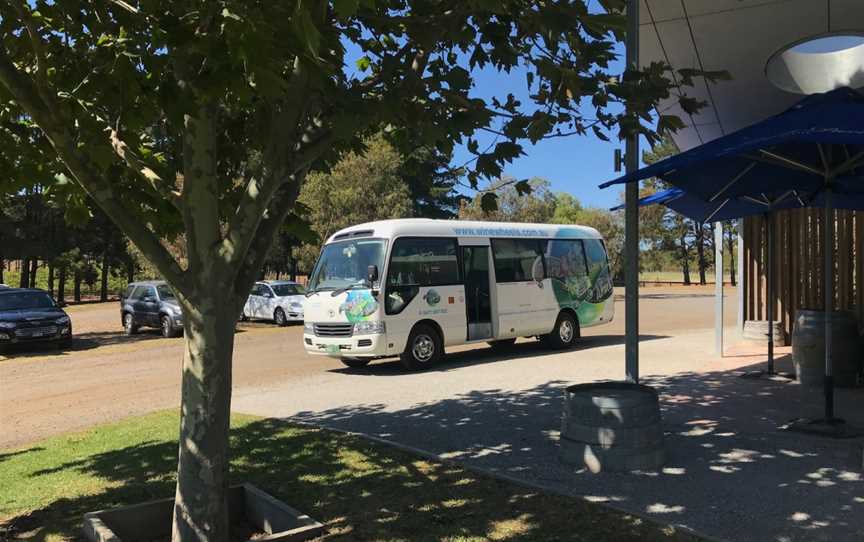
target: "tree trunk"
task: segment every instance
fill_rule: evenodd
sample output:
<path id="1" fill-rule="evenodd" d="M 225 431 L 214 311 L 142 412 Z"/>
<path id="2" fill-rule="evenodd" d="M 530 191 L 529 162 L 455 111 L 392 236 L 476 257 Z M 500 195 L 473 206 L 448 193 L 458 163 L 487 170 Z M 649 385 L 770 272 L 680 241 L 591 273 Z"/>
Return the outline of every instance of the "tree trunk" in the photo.
<path id="1" fill-rule="evenodd" d="M 30 259 L 25 257 L 21 262 L 20 268 L 19 287 L 24 288 L 29 287 L 30 281 Z"/>
<path id="2" fill-rule="evenodd" d="M 702 224 L 696 224 L 696 241 L 698 261 L 698 265 L 700 285 L 704 285 L 707 283 L 706 276 L 706 271 L 707 263 L 705 257 L 704 243 L 705 239 L 704 232 L 704 228 Z"/>
<path id="3" fill-rule="evenodd" d="M 33 258 L 31 262 L 31 269 L 29 279 L 30 280 L 29 287 L 31 288 L 35 288 L 37 283 L 36 281 L 37 277 L 37 274 L 39 266 L 38 258 Z"/>
<path id="4" fill-rule="evenodd" d="M 0 259 L 0 284 L 4 284 L 5 261 L 1 256 Z"/>
<path id="5" fill-rule="evenodd" d="M 134 282 L 135 274 L 135 264 L 131 257 L 127 264 L 127 282 L 129 283 Z"/>
<path id="6" fill-rule="evenodd" d="M 80 270 L 76 269 L 74 273 L 73 284 L 73 298 L 76 303 L 81 303 L 81 290 L 82 276 Z"/>
<path id="7" fill-rule="evenodd" d="M 737 282 L 736 268 L 735 257 L 735 235 L 733 231 L 730 231 L 727 237 L 728 241 L 729 256 L 730 266 L 730 282 L 732 286 L 736 286 Z"/>
<path id="8" fill-rule="evenodd" d="M 65 264 L 61 264 L 59 270 L 57 299 L 60 304 L 65 304 L 65 294 L 66 276 L 67 270 Z"/>
<path id="9" fill-rule="evenodd" d="M 691 285 L 691 280 L 689 266 L 689 256 L 687 248 L 686 239 L 686 233 L 682 233 L 680 240 L 681 252 L 681 261 L 683 277 L 685 285 Z"/>
<path id="10" fill-rule="evenodd" d="M 292 257 L 290 262 L 291 276 L 291 280 L 296 282 L 297 280 L 298 271 L 297 266 L 297 259 L 293 257 Z"/>
<path id="11" fill-rule="evenodd" d="M 108 287 L 109 265 L 108 249 L 107 248 L 103 254 L 101 270 L 100 299 L 101 302 L 106 302 L 108 299 Z"/>
<path id="12" fill-rule="evenodd" d="M 54 292 L 54 276 L 55 272 L 54 265 L 50 261 L 47 265 L 48 267 L 48 271 L 47 286 L 48 290 L 53 298 Z"/>
<path id="13" fill-rule="evenodd" d="M 225 299 L 223 288 L 213 287 L 198 300 L 181 299 L 186 340 L 182 376 L 182 400 L 179 455 L 172 538 L 173 542 L 190 541 L 227 542 L 230 535 L 227 505 L 229 459 L 228 438 L 229 432 L 234 334 L 238 310 L 232 310 L 236 300 Z"/>

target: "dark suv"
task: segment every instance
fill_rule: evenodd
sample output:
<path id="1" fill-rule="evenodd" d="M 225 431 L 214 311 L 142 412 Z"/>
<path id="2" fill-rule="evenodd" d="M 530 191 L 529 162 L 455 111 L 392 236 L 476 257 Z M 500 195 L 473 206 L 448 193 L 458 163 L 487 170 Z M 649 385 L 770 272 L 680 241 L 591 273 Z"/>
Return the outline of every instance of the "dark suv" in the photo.
<path id="1" fill-rule="evenodd" d="M 121 319 L 126 335 L 136 334 L 140 327 L 151 327 L 161 329 L 163 337 L 176 337 L 181 335 L 183 330 L 183 322 L 181 308 L 171 288 L 163 281 L 130 282 L 120 301 L 121 313 Z"/>
<path id="2" fill-rule="evenodd" d="M 57 306 L 48 292 L 38 289 L 7 288 L 0 288 L 0 352 L 8 345 L 35 342 L 54 342 L 61 346 L 67 346 L 71 340 L 72 334 L 71 320 L 67 314 Z"/>

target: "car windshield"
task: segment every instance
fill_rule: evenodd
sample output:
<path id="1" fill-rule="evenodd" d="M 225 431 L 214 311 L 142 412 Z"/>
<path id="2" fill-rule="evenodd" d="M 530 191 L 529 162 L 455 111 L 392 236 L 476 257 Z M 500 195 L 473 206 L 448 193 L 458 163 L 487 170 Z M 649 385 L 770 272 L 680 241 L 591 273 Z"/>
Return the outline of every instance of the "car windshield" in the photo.
<path id="1" fill-rule="evenodd" d="M 365 282 L 369 265 L 374 265 L 381 269 L 383 265 L 386 241 L 379 239 L 365 239 L 363 240 L 349 240 L 332 243 L 325 246 L 314 269 L 309 285 L 309 291 L 324 289 L 337 289 Z"/>
<path id="2" fill-rule="evenodd" d="M 5 310 L 38 309 L 45 309 L 55 307 L 55 303 L 47 293 L 41 292 L 20 292 L 0 295 L 0 311 Z"/>
<path id="3" fill-rule="evenodd" d="M 158 294 L 160 299 L 164 301 L 165 300 L 174 300 L 175 296 L 173 292 L 169 286 L 165 285 L 158 285 L 157 288 Z"/>
<path id="4" fill-rule="evenodd" d="M 303 286 L 299 284 L 276 284 L 271 286 L 276 296 L 282 297 L 284 296 L 301 295 L 305 293 Z"/>

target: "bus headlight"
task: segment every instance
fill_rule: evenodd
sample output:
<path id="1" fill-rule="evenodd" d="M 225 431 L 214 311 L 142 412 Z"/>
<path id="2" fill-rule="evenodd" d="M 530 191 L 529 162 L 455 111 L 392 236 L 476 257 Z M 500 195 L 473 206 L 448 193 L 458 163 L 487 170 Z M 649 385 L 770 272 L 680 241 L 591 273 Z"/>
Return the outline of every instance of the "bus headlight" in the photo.
<path id="1" fill-rule="evenodd" d="M 385 331 L 385 322 L 381 321 L 363 321 L 354 323 L 354 335 L 373 334 L 383 334 Z"/>

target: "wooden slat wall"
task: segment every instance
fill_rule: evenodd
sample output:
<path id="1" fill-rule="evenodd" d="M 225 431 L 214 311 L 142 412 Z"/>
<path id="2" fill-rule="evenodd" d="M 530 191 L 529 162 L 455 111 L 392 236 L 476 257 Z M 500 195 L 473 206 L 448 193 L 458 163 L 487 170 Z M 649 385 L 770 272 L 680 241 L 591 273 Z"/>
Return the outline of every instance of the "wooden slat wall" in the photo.
<path id="1" fill-rule="evenodd" d="M 773 253 L 774 263 L 775 296 L 770 302 L 774 303 L 775 318 L 782 323 L 787 333 L 791 333 L 795 312 L 801 308 L 822 309 L 824 305 L 822 283 L 824 215 L 822 209 L 798 209 L 775 212 L 771 218 L 774 222 L 775 240 Z M 864 326 L 864 212 L 837 210 L 835 216 L 834 276 L 835 308 L 855 311 Z M 744 311 L 746 320 L 764 320 L 767 316 L 767 299 L 764 238 L 766 226 L 763 216 L 747 217 L 744 222 L 744 262 L 740 263 L 744 269 L 745 304 Z"/>

